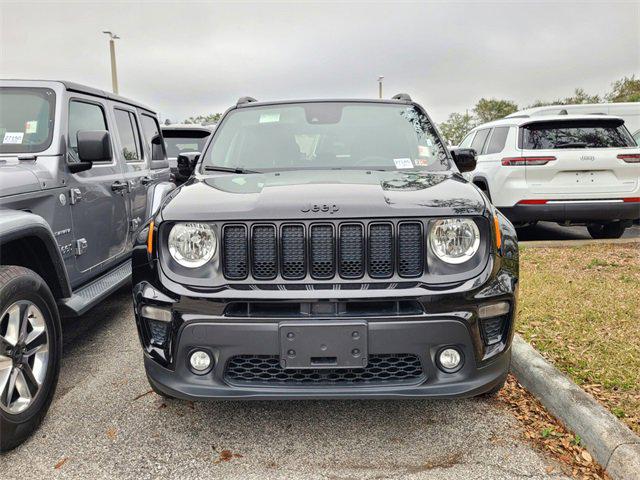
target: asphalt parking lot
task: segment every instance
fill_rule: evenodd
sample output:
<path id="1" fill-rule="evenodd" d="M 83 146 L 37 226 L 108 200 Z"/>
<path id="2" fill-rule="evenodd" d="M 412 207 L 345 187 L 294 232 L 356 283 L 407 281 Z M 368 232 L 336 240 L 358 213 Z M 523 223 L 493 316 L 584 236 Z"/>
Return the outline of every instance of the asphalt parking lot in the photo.
<path id="1" fill-rule="evenodd" d="M 64 321 L 64 356 L 58 390 L 50 411 L 42 426 L 30 440 L 0 460 L 3 479 L 34 478 L 223 478 L 227 479 L 310 478 L 344 479 L 357 478 L 470 478 L 501 479 L 558 477 L 556 463 L 525 442 L 516 420 L 497 399 L 474 399 L 455 401 L 359 401 L 229 402 L 194 403 L 164 400 L 149 391 L 135 329 L 129 292 L 125 288 L 84 316 Z"/>

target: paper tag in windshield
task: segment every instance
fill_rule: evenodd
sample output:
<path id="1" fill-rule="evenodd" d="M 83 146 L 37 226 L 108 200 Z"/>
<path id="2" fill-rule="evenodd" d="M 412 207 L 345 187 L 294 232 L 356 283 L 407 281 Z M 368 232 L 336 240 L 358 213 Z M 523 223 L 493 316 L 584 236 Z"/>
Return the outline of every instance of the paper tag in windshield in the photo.
<path id="1" fill-rule="evenodd" d="M 25 124 L 25 134 L 29 134 L 36 133 L 37 131 L 37 126 L 38 122 L 35 120 L 31 121 L 27 121 Z"/>
<path id="2" fill-rule="evenodd" d="M 5 132 L 3 139 L 3 144 L 22 144 L 24 133 L 22 132 Z"/>
<path id="3" fill-rule="evenodd" d="M 281 113 L 264 113 L 260 115 L 259 119 L 259 123 L 268 123 L 279 122 L 280 114 Z"/>
<path id="4" fill-rule="evenodd" d="M 408 169 L 413 168 L 413 164 L 410 158 L 398 158 L 393 160 L 397 169 Z"/>

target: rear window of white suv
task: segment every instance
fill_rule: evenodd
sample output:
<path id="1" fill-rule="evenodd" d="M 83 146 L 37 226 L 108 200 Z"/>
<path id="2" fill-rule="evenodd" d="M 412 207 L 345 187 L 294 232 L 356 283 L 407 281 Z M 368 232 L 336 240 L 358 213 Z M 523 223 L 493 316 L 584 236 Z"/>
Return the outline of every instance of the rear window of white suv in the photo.
<path id="1" fill-rule="evenodd" d="M 616 119 L 589 119 L 585 120 L 575 120 L 540 122 L 522 126 L 519 143 L 520 148 L 534 150 L 572 148 L 617 148 L 634 146 L 634 142 L 631 136 L 624 126 L 623 121 Z"/>

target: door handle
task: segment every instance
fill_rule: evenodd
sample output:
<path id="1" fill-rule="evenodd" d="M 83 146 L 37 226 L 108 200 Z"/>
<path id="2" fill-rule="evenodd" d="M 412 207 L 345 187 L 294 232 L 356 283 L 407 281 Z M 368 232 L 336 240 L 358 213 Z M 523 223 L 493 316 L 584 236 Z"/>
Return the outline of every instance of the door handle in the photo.
<path id="1" fill-rule="evenodd" d="M 111 187 L 112 191 L 116 192 L 120 192 L 127 189 L 128 187 L 128 183 L 119 181 L 115 181 L 115 182 L 111 184 Z"/>
<path id="2" fill-rule="evenodd" d="M 143 176 L 140 181 L 141 184 L 144 185 L 148 185 L 153 182 L 154 179 L 152 177 L 148 176 Z"/>

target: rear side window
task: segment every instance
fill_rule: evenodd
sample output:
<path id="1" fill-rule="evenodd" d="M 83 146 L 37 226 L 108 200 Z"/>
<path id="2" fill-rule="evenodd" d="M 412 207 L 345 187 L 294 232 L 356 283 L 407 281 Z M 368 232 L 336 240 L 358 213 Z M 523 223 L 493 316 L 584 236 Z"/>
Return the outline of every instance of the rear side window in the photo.
<path id="1" fill-rule="evenodd" d="M 166 157 L 165 148 L 157 119 L 145 114 L 141 114 L 141 121 L 144 134 L 147 143 L 148 143 L 151 154 L 151 160 L 164 160 Z"/>
<path id="2" fill-rule="evenodd" d="M 459 148 L 469 148 L 473 139 L 475 132 L 468 134 L 459 145 Z"/>
<path id="3" fill-rule="evenodd" d="M 505 146 L 505 145 L 509 130 L 509 127 L 495 127 L 489 140 L 487 148 L 485 154 L 490 154 L 502 152 Z"/>
<path id="4" fill-rule="evenodd" d="M 121 144 L 121 151 L 122 155 L 127 162 L 136 162 L 142 160 L 140 137 L 136 118 L 131 112 L 118 109 L 114 110 L 116 120 L 116 124 L 118 131 Z"/>
<path id="5" fill-rule="evenodd" d="M 475 136 L 471 144 L 471 148 L 475 150 L 478 155 L 482 153 L 482 149 L 489 133 L 491 129 L 483 129 L 477 131 Z"/>
<path id="6" fill-rule="evenodd" d="M 69 105 L 69 119 L 68 124 L 69 146 L 71 150 L 77 154 L 77 135 L 78 131 L 86 130 L 90 131 L 95 130 L 108 130 L 103 108 L 99 105 L 94 103 L 90 103 L 82 101 L 72 100 Z"/>
<path id="7" fill-rule="evenodd" d="M 620 121 L 610 120 L 576 120 L 578 121 L 545 122 L 528 125 L 522 128 L 521 143 L 521 148 L 534 150 L 543 149 L 584 148 L 614 148 L 634 146 L 633 139 Z"/>

